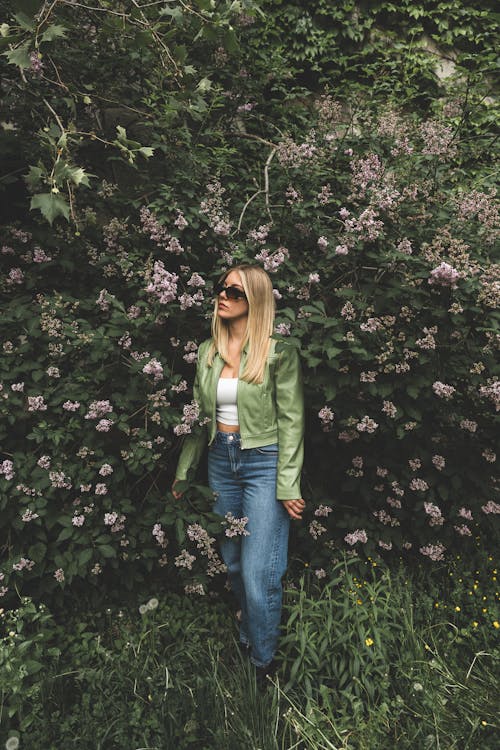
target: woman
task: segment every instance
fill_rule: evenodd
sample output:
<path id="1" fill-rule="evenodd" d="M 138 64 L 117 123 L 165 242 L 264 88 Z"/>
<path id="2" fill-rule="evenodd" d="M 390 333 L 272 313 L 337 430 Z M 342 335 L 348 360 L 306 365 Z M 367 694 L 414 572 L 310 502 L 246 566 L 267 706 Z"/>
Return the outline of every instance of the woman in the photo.
<path id="1" fill-rule="evenodd" d="M 215 287 L 216 300 L 212 322 L 212 338 L 200 344 L 193 395 L 200 407 L 200 418 L 211 418 L 202 433 L 187 435 L 182 449 L 172 490 L 176 499 L 182 496 L 175 489 L 175 482 L 186 479 L 189 469 L 196 469 L 208 437 L 208 469 L 209 483 L 216 496 L 214 511 L 224 516 L 229 513 L 238 518 L 247 517 L 246 534 L 235 538 L 222 537 L 221 552 L 240 610 L 240 640 L 243 648 L 248 649 L 260 680 L 273 672 L 281 614 L 282 590 L 281 580 L 286 568 L 290 519 L 301 519 L 305 504 L 300 492 L 300 479 L 303 457 L 304 414 L 300 365 L 297 351 L 289 345 L 276 348 L 276 340 L 272 339 L 275 309 L 271 279 L 258 265 L 240 265 L 225 273 Z"/>

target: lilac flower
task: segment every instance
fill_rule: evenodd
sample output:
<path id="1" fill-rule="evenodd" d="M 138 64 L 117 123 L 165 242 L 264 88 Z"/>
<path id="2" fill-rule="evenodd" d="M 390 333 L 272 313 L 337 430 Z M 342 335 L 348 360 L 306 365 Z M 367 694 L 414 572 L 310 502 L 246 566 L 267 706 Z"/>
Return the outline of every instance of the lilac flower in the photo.
<path id="1" fill-rule="evenodd" d="M 43 74 L 44 65 L 41 58 L 41 54 L 37 50 L 32 50 L 29 57 L 30 61 L 29 70 L 31 74 L 37 77 L 41 77 Z"/>
<path id="2" fill-rule="evenodd" d="M 255 260 L 262 262 L 266 271 L 274 274 L 289 256 L 289 252 L 287 248 L 283 247 L 279 247 L 276 251 L 273 252 L 267 249 L 263 249 L 255 256 Z"/>
<path id="3" fill-rule="evenodd" d="M 329 201 L 332 195 L 331 187 L 329 184 L 322 186 L 320 192 L 316 195 L 318 202 L 322 205 L 326 205 Z"/>
<path id="4" fill-rule="evenodd" d="M 481 506 L 482 511 L 486 514 L 499 514 L 500 512 L 500 504 L 496 503 L 495 502 L 490 500 L 486 504 Z"/>
<path id="5" fill-rule="evenodd" d="M 314 540 L 318 539 L 321 535 L 327 531 L 326 527 L 314 519 L 309 525 L 309 533 Z"/>
<path id="6" fill-rule="evenodd" d="M 234 516 L 230 511 L 225 516 L 227 527 L 225 530 L 225 535 L 230 538 L 237 536 L 247 536 L 251 533 L 245 528 L 248 522 L 248 517 L 244 517 L 238 518 Z"/>
<path id="7" fill-rule="evenodd" d="M 177 213 L 177 216 L 174 222 L 174 225 L 180 230 L 178 231 L 183 231 L 188 225 L 188 223 L 181 211 L 178 209 L 176 209 Z"/>
<path id="8" fill-rule="evenodd" d="M 456 390 L 452 385 L 445 384 L 440 381 L 435 381 L 432 386 L 434 393 L 441 398 L 448 400 L 452 397 Z"/>
<path id="9" fill-rule="evenodd" d="M 442 456 L 437 454 L 432 457 L 432 462 L 436 469 L 440 471 L 445 467 L 446 463 L 445 458 Z"/>
<path id="10" fill-rule="evenodd" d="M 425 512 L 431 517 L 429 522 L 430 526 L 442 526 L 444 522 L 444 518 L 441 511 L 439 507 L 434 504 L 429 502 L 424 502 L 424 508 Z"/>
<path id="11" fill-rule="evenodd" d="M 454 525 L 454 527 L 453 527 L 456 532 L 462 536 L 472 536 L 472 532 L 466 524 L 461 524 L 459 525 Z"/>
<path id="12" fill-rule="evenodd" d="M 446 287 L 457 288 L 457 280 L 460 279 L 462 274 L 459 272 L 449 264 L 443 261 L 442 263 L 431 271 L 428 281 L 429 285 L 434 285 Z"/>
<path id="13" fill-rule="evenodd" d="M 54 366 L 51 366 L 47 368 L 46 373 L 50 376 L 48 377 L 58 378 L 60 377 L 60 373 L 59 368 L 58 368 Z"/>
<path id="14" fill-rule="evenodd" d="M 397 408 L 393 402 L 391 401 L 384 400 L 383 402 L 383 406 L 381 411 L 386 414 L 391 418 L 395 417 L 397 413 Z"/>
<path id="15" fill-rule="evenodd" d="M 318 416 L 322 423 L 322 428 L 324 432 L 331 431 L 333 422 L 335 417 L 334 413 L 328 406 L 324 406 L 318 413 Z"/>
<path id="16" fill-rule="evenodd" d="M 98 495 L 103 495 L 107 494 L 108 490 L 106 484 L 102 483 L 98 483 L 95 487 L 95 494 Z"/>
<path id="17" fill-rule="evenodd" d="M 0 475 L 3 474 L 6 480 L 12 480 L 16 473 L 13 470 L 13 463 L 10 459 L 5 459 L 0 465 Z"/>
<path id="18" fill-rule="evenodd" d="M 422 546 L 419 550 L 421 554 L 428 557 L 434 561 L 440 561 L 444 560 L 444 552 L 446 551 L 446 547 L 442 543 L 438 542 L 439 543 Z"/>
<path id="19" fill-rule="evenodd" d="M 326 573 L 324 569 L 320 568 L 322 569 L 316 569 L 314 572 L 314 573 L 318 579 L 321 579 L 326 577 Z"/>
<path id="20" fill-rule="evenodd" d="M 404 238 L 398 243 L 397 247 L 396 245 L 396 250 L 401 253 L 406 255 L 410 255 L 414 252 L 413 251 L 410 239 Z"/>
<path id="21" fill-rule="evenodd" d="M 199 583 L 197 584 L 186 584 L 184 588 L 184 592 L 187 594 L 190 594 L 205 595 L 205 591 L 203 585 L 204 584 Z"/>
<path id="22" fill-rule="evenodd" d="M 366 414 L 361 420 L 361 421 L 356 424 L 356 428 L 359 432 L 363 432 L 372 433 L 377 429 L 379 425 L 372 419 Z"/>
<path id="23" fill-rule="evenodd" d="M 171 236 L 158 220 L 155 214 L 146 207 L 142 207 L 140 210 L 140 216 L 141 226 L 143 233 L 147 234 L 152 241 L 161 249 L 165 250 L 171 238 Z"/>
<path id="24" fill-rule="evenodd" d="M 44 250 L 37 246 L 34 248 L 33 259 L 33 263 L 42 263 L 51 261 L 52 257 L 47 255 Z"/>
<path id="25" fill-rule="evenodd" d="M 334 251 L 336 255 L 346 255 L 349 253 L 349 249 L 347 245 L 343 244 L 341 244 L 336 246 Z"/>
<path id="26" fill-rule="evenodd" d="M 71 489 L 72 485 L 71 479 L 62 471 L 49 471 L 49 478 L 51 482 L 51 486 L 55 488 Z"/>
<path id="27" fill-rule="evenodd" d="M 278 323 L 275 327 L 275 333 L 276 333 L 283 336 L 288 336 L 290 335 L 291 323 Z"/>
<path id="28" fill-rule="evenodd" d="M 111 512 L 109 513 L 105 513 L 104 516 L 104 524 L 107 525 L 112 526 L 116 522 L 118 518 L 118 514 L 115 512 Z M 98 494 L 106 494 L 104 493 L 95 493 Z M 99 486 L 104 486 L 102 485 L 98 485 Z"/>
<path id="29" fill-rule="evenodd" d="M 179 555 L 175 558 L 174 565 L 180 568 L 185 568 L 191 571 L 193 562 L 196 560 L 196 556 L 189 553 L 187 550 L 183 549 Z"/>
<path id="30" fill-rule="evenodd" d="M 155 358 L 153 358 L 143 367 L 142 372 L 149 375 L 153 375 L 154 381 L 155 382 L 163 378 L 163 365 Z"/>
<path id="31" fill-rule="evenodd" d="M 188 282 L 187 283 L 188 286 L 200 287 L 204 287 L 206 284 L 205 280 L 199 274 L 195 272 L 191 276 Z"/>
<path id="32" fill-rule="evenodd" d="M 88 411 L 84 418 L 87 419 L 97 419 L 104 416 L 104 415 L 113 411 L 113 408 L 109 401 L 110 400 L 101 400 L 99 401 L 92 401 L 89 406 Z"/>
<path id="33" fill-rule="evenodd" d="M 435 120 L 429 120 L 420 124 L 420 131 L 424 147 L 422 150 L 423 155 L 437 156 L 441 162 L 447 157 L 452 157 L 456 152 L 456 147 L 453 141 L 453 132 L 449 126 Z"/>
<path id="34" fill-rule="evenodd" d="M 64 572 L 62 568 L 58 568 L 54 573 L 54 576 L 58 582 L 62 582 L 66 579 L 65 578 Z"/>
<path id="35" fill-rule="evenodd" d="M 30 509 L 26 509 L 28 510 L 25 510 L 22 516 L 22 521 L 26 523 L 36 519 L 37 518 L 39 518 L 39 514 L 38 514 Z"/>
<path id="36" fill-rule="evenodd" d="M 320 504 L 316 510 L 315 509 L 314 515 L 318 517 L 328 517 L 328 516 L 333 510 L 330 506 L 326 506 L 322 504 Z"/>
<path id="37" fill-rule="evenodd" d="M 9 272 L 7 279 L 7 283 L 10 285 L 15 284 L 22 284 L 24 280 L 24 275 L 22 271 L 19 267 L 15 267 L 17 268 L 12 268 Z"/>
<path id="38" fill-rule="evenodd" d="M 317 245 L 320 250 L 325 250 L 328 246 L 328 241 L 326 237 L 324 236 L 320 236 L 317 241 Z"/>
<path id="39" fill-rule="evenodd" d="M 24 381 L 22 382 L 14 383 L 11 385 L 11 389 L 15 392 L 23 392 L 24 390 Z"/>
<path id="40" fill-rule="evenodd" d="M 44 402 L 44 397 L 40 395 L 36 396 L 28 396 L 28 411 L 43 411 L 47 410 L 47 406 Z"/>
<path id="41" fill-rule="evenodd" d="M 464 507 L 463 507 L 459 509 L 458 514 L 461 517 L 467 520 L 473 520 L 472 512 L 468 509 Z"/>
<path id="42" fill-rule="evenodd" d="M 114 295 L 110 294 L 107 289 L 102 289 L 99 294 L 99 296 L 95 304 L 104 312 L 109 311 L 110 305 L 111 300 L 114 299 Z"/>
<path id="43" fill-rule="evenodd" d="M 420 478 L 415 477 L 410 481 L 409 488 L 414 491 L 426 491 L 430 488 L 426 481 Z"/>
<path id="44" fill-rule="evenodd" d="M 83 526 L 85 522 L 85 516 L 83 515 L 74 515 L 72 518 L 72 525 L 79 527 Z"/>
<path id="45" fill-rule="evenodd" d="M 490 463 L 495 463 L 496 459 L 496 455 L 491 449 L 487 448 L 486 448 L 482 451 L 482 455 L 484 459 Z"/>
<path id="46" fill-rule="evenodd" d="M 378 546 L 385 550 L 390 551 L 392 548 L 392 542 L 385 542 L 381 540 L 378 541 Z"/>
<path id="47" fill-rule="evenodd" d="M 113 468 L 110 464 L 104 463 L 99 470 L 99 475 L 103 476 L 107 476 L 112 474 L 113 472 Z"/>
<path id="48" fill-rule="evenodd" d="M 466 419 L 460 421 L 459 425 L 461 429 L 474 433 L 476 432 L 478 425 L 477 421 Z"/>
<path id="49" fill-rule="evenodd" d="M 27 558 L 21 557 L 18 563 L 12 565 L 12 569 L 18 571 L 22 571 L 23 569 L 30 570 L 35 566 L 35 562 Z"/>
<path id="50" fill-rule="evenodd" d="M 310 273 L 308 278 L 308 282 L 311 284 L 316 284 L 320 282 L 320 278 L 319 273 Z"/>
<path id="51" fill-rule="evenodd" d="M 357 529 L 355 531 L 347 534 L 344 538 L 346 543 L 352 546 L 358 542 L 365 543 L 368 541 L 368 538 L 365 530 Z"/>
<path id="52" fill-rule="evenodd" d="M 165 548 L 168 542 L 166 536 L 166 534 L 162 527 L 160 523 L 156 523 L 153 527 L 152 534 L 155 539 L 157 543 L 160 547 Z"/>
<path id="53" fill-rule="evenodd" d="M 62 408 L 68 411 L 72 412 L 77 411 L 80 407 L 80 403 L 81 402 L 68 400 L 63 403 Z M 89 417 L 84 417 L 87 418 Z"/>
<path id="54" fill-rule="evenodd" d="M 49 456 L 47 455 L 43 455 L 38 459 L 37 464 L 38 466 L 44 469 L 49 469 L 51 465 L 51 460 Z"/>
<path id="55" fill-rule="evenodd" d="M 152 274 L 149 282 L 145 290 L 157 299 L 160 304 L 166 304 L 175 300 L 177 293 L 177 283 L 179 279 L 178 275 L 167 271 L 162 261 L 155 261 Z"/>
<path id="56" fill-rule="evenodd" d="M 492 380 L 486 385 L 480 387 L 479 391 L 481 396 L 485 397 L 491 400 L 495 406 L 495 410 L 498 411 L 500 410 L 500 380 Z"/>
<path id="57" fill-rule="evenodd" d="M 111 427 L 114 423 L 114 421 L 109 419 L 101 419 L 96 425 L 96 431 L 103 432 L 109 432 L 109 431 Z"/>

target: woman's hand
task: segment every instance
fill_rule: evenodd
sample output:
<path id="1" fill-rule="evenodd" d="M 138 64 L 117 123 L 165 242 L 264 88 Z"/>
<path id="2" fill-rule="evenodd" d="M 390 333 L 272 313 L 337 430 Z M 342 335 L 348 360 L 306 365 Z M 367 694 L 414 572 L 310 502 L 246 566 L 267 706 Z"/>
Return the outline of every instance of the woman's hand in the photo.
<path id="1" fill-rule="evenodd" d="M 297 499 L 281 501 L 283 505 L 287 511 L 290 517 L 295 520 L 302 520 L 302 513 L 305 507 L 305 501 L 301 498 Z"/>
<path id="2" fill-rule="evenodd" d="M 175 487 L 176 483 L 180 480 L 176 479 L 175 479 L 172 485 L 171 491 L 175 499 L 178 500 L 182 497 L 183 493 L 175 490 Z"/>

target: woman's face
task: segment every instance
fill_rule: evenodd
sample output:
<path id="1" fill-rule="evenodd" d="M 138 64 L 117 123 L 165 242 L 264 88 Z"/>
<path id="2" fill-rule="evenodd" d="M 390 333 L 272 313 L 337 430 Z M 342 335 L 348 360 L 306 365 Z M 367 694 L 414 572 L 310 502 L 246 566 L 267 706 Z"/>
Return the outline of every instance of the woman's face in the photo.
<path id="1" fill-rule="evenodd" d="M 245 298 L 232 299 L 228 298 L 226 292 L 222 291 L 218 296 L 218 306 L 217 313 L 220 318 L 227 321 L 233 321 L 247 316 L 249 307 L 248 302 Z M 240 290 L 244 293 L 244 290 L 239 272 L 237 271 L 231 271 L 226 277 L 223 283 L 223 287 L 234 287 Z"/>

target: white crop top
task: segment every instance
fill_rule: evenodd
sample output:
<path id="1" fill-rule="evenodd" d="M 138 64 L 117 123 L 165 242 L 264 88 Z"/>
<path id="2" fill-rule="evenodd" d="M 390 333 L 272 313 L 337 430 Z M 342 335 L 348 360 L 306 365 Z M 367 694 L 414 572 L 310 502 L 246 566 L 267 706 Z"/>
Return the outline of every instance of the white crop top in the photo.
<path id="1" fill-rule="evenodd" d="M 216 404 L 216 417 L 217 421 L 227 425 L 238 425 L 237 396 L 238 378 L 219 378 L 217 387 Z"/>

